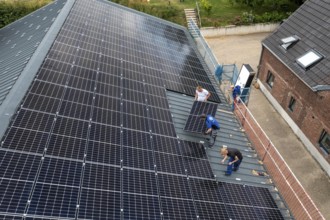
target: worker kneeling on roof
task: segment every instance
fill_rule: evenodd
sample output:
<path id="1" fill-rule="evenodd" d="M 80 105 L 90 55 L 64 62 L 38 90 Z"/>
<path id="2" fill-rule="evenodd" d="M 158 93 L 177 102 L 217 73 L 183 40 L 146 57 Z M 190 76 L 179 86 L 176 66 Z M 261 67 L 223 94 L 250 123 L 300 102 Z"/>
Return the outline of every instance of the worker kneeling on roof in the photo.
<path id="1" fill-rule="evenodd" d="M 213 147 L 214 144 L 217 136 L 217 133 L 220 128 L 220 126 L 217 120 L 211 115 L 201 114 L 200 117 L 201 119 L 205 119 L 206 128 L 207 128 L 205 132 L 204 133 L 205 135 L 209 135 L 212 137 L 209 140 L 209 147 Z"/>

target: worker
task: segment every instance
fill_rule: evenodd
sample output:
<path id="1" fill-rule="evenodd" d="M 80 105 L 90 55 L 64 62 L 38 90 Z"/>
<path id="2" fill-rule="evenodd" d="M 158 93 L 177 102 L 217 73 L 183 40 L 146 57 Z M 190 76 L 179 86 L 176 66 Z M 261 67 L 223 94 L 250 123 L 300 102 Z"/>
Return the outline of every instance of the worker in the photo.
<path id="1" fill-rule="evenodd" d="M 226 144 L 225 146 L 224 144 L 222 149 L 221 147 L 220 154 L 225 158 L 221 161 L 223 165 L 228 157 L 229 157 L 229 159 L 226 172 L 225 173 L 226 176 L 230 176 L 232 173 L 232 171 L 237 171 L 243 159 L 243 157 L 240 151 L 234 148 L 227 148 Z"/>
<path id="2" fill-rule="evenodd" d="M 210 92 L 205 89 L 204 90 L 201 86 L 197 86 L 195 94 L 195 101 L 207 101 L 211 94 L 210 93 Z"/>
<path id="3" fill-rule="evenodd" d="M 201 116 L 200 114 L 200 119 L 205 120 L 206 127 L 206 131 L 204 131 L 205 136 L 206 135 L 210 135 L 211 137 L 212 138 L 208 139 L 209 141 L 209 145 L 208 147 L 212 148 L 215 142 L 217 135 L 217 133 L 220 128 L 220 126 L 217 120 L 211 115 L 202 114 Z"/>

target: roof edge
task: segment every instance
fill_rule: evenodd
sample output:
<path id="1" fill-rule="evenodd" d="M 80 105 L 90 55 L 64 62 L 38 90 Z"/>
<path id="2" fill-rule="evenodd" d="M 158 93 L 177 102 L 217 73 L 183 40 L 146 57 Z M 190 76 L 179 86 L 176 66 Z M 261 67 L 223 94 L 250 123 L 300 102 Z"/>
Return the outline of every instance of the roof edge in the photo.
<path id="1" fill-rule="evenodd" d="M 10 122 L 12 117 L 16 112 L 16 110 L 19 105 L 24 97 L 35 77 L 38 71 L 54 41 L 65 21 L 75 2 L 75 0 L 67 0 L 57 17 L 42 40 L 25 67 L 16 82 L 11 89 L 6 98 L 0 106 L 0 139 L 3 136 Z"/>
<path id="2" fill-rule="evenodd" d="M 315 91 L 330 91 L 330 85 L 316 85 L 318 86 L 314 86 L 313 89 Z"/>

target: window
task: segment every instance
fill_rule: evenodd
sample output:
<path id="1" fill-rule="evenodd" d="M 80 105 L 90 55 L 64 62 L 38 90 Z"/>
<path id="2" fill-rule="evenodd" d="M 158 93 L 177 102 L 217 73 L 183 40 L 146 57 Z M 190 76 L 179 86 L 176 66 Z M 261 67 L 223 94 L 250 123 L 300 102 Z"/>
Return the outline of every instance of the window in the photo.
<path id="1" fill-rule="evenodd" d="M 323 130 L 321 135 L 319 143 L 322 149 L 328 154 L 330 153 L 330 135 L 324 130 Z"/>
<path id="2" fill-rule="evenodd" d="M 274 83 L 274 78 L 275 78 L 273 74 L 269 71 L 268 71 L 266 83 L 272 88 Z"/>
<path id="3" fill-rule="evenodd" d="M 295 35 L 281 39 L 282 45 L 281 43 L 282 48 L 284 48 L 286 50 L 290 48 L 292 46 L 297 42 L 300 40 L 298 36 Z"/>
<path id="4" fill-rule="evenodd" d="M 312 65 L 315 64 L 320 61 L 323 57 L 323 56 L 315 51 L 311 50 L 296 60 L 299 65 L 305 69 L 306 69 Z"/>
<path id="5" fill-rule="evenodd" d="M 296 101 L 297 100 L 293 97 L 291 97 L 288 108 L 289 108 L 290 111 L 293 112 L 295 107 Z"/>

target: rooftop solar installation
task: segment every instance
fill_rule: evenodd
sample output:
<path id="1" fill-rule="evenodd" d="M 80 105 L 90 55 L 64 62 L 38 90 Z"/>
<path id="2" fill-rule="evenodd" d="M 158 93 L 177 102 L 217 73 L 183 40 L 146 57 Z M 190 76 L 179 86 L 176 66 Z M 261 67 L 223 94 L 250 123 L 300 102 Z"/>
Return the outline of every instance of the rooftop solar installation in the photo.
<path id="1" fill-rule="evenodd" d="M 216 113 L 218 104 L 214 103 L 207 102 L 195 101 L 193 104 L 184 128 L 184 131 L 200 133 L 202 133 L 206 131 L 206 127 L 205 120 L 200 119 L 200 115 L 204 114 L 208 115 L 212 115 L 214 117 Z"/>
<path id="2" fill-rule="evenodd" d="M 220 101 L 195 51 L 189 42 L 186 32 L 175 25 L 133 12 L 104 1 L 78 0 L 74 5 L 54 43 L 1 142 L 0 153 L 0 219 L 181 219 L 283 219 L 279 210 L 273 202 L 269 191 L 261 188 L 222 183 L 215 180 L 203 145 L 178 139 L 173 124 L 166 96 L 165 89 L 170 89 L 182 93 L 194 94 L 195 86 L 200 83 L 211 92 L 213 101 Z M 230 193 L 239 199 L 232 199 Z"/>

